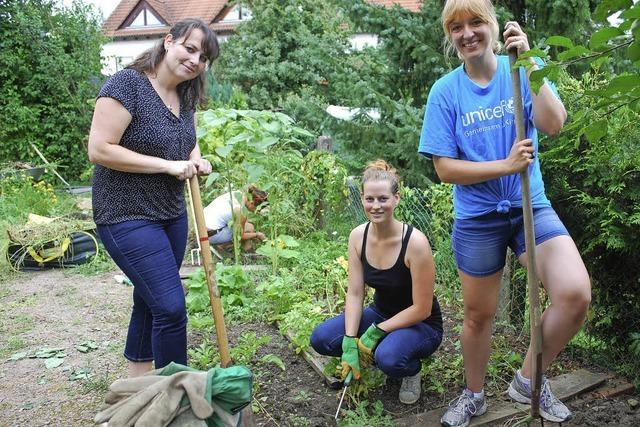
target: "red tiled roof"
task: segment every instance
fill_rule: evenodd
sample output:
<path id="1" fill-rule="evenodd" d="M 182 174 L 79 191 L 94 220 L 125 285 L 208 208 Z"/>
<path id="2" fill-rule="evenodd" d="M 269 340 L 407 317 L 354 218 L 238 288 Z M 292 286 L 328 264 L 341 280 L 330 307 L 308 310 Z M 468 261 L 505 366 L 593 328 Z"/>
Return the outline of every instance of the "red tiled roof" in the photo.
<path id="1" fill-rule="evenodd" d="M 370 3 L 382 5 L 386 7 L 391 7 L 395 4 L 400 6 L 413 12 L 418 12 L 422 6 L 423 2 L 422 0 L 368 0 L 369 4 Z"/>
<path id="2" fill-rule="evenodd" d="M 213 29 L 219 32 L 228 32 L 233 31 L 239 22 L 218 22 L 225 16 L 228 0 L 122 0 L 103 24 L 103 30 L 108 37 L 122 38 L 137 37 L 145 37 L 166 34 L 172 25 L 185 18 L 199 18 L 206 22 L 211 23 Z M 168 26 L 163 26 L 140 28 L 121 28 L 134 9 L 143 1 L 158 14 L 160 18 L 167 22 Z M 422 4 L 422 0 L 367 0 L 371 3 L 391 7 L 395 4 L 414 12 L 418 12 Z"/>
<path id="3" fill-rule="evenodd" d="M 103 30 L 108 37 L 140 37 L 166 34 L 172 25 L 185 18 L 199 18 L 206 22 L 211 23 L 223 10 L 229 0 L 122 0 L 103 24 Z M 149 28 L 124 29 L 120 28 L 136 6 L 144 1 L 169 25 Z M 218 31 L 231 30 L 235 27 L 236 23 L 215 23 L 212 27 Z"/>

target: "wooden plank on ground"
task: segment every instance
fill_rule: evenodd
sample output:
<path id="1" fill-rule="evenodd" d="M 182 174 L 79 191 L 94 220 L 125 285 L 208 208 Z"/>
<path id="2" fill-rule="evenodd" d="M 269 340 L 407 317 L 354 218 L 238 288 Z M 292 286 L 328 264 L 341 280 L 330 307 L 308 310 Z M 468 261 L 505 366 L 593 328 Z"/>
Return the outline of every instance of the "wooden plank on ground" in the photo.
<path id="1" fill-rule="evenodd" d="M 562 400 L 568 400 L 577 395 L 593 389 L 599 386 L 607 379 L 607 375 L 602 373 L 592 373 L 583 369 L 574 372 L 558 376 L 550 379 L 551 387 L 557 397 Z M 488 411 L 482 416 L 473 418 L 469 426 L 479 426 L 507 420 L 513 418 L 518 418 L 526 416 L 529 411 L 529 406 L 513 402 L 509 400 L 502 400 L 490 399 Z M 414 415 L 395 420 L 395 425 L 399 427 L 411 427 L 419 425 L 422 427 L 440 427 L 440 419 L 447 408 L 442 407 L 419 414 Z"/>
<path id="2" fill-rule="evenodd" d="M 309 346 L 307 350 L 302 352 L 303 358 L 309 363 L 313 370 L 321 376 L 329 387 L 333 389 L 337 389 L 341 387 L 342 383 L 340 380 L 332 376 L 325 376 L 324 369 L 330 359 L 329 357 L 323 356 L 318 353 L 312 348 Z M 286 331 L 285 336 L 293 344 L 293 337 L 290 331 Z"/>

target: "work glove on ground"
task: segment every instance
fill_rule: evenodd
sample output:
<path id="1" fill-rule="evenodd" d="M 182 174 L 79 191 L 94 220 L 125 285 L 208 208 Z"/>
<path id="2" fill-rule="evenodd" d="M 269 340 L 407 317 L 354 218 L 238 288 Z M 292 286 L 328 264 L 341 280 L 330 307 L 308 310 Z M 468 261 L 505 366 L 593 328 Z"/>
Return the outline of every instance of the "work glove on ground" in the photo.
<path id="1" fill-rule="evenodd" d="M 344 380 L 345 380 L 351 371 L 354 379 L 359 380 L 360 378 L 360 368 L 358 350 L 357 339 L 354 337 L 344 336 L 342 342 L 342 353 L 340 365 L 337 366 L 336 370 L 337 376 Z"/>
<path id="2" fill-rule="evenodd" d="M 374 323 L 373 323 L 360 338 L 357 342 L 360 360 L 359 360 L 362 367 L 366 367 L 373 363 L 374 359 L 374 352 L 376 347 L 379 342 L 387 333 L 381 329 Z"/>
<path id="3" fill-rule="evenodd" d="M 96 423 L 109 422 L 108 426 L 145 426 L 154 427 L 167 425 L 181 412 L 190 408 L 198 418 L 205 419 L 213 414 L 213 408 L 204 397 L 207 384 L 207 372 L 191 372 L 185 371 L 169 376 L 160 376 L 152 375 L 116 381 L 111 385 L 108 400 L 112 401 L 119 396 L 123 398 L 96 415 L 95 419 Z M 189 405 L 182 406 L 181 402 L 185 394 L 189 399 Z M 136 389 L 140 391 L 129 394 Z"/>

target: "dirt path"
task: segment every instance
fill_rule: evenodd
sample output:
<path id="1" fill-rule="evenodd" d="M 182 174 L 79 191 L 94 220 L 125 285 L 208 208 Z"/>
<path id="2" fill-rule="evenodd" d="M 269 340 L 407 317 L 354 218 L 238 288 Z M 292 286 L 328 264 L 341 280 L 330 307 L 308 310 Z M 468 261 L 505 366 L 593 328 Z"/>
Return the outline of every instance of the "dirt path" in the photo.
<path id="1" fill-rule="evenodd" d="M 115 283 L 112 272 L 93 277 L 85 277 L 58 269 L 20 275 L 16 281 L 0 284 L 0 333 L 3 338 L 0 355 L 4 362 L 0 366 L 0 426 L 52 425 L 69 426 L 90 425 L 109 384 L 124 373 L 125 365 L 121 352 L 128 316 L 131 288 Z M 47 359 L 26 357 L 14 361 L 6 359 L 24 352 L 32 354 L 47 348 L 62 349 L 57 355 L 65 354 L 61 366 L 48 369 L 45 364 Z M 82 353 L 75 347 L 84 343 L 88 352 Z"/>
<path id="2" fill-rule="evenodd" d="M 109 383 L 125 374 L 125 359 L 121 356 L 130 308 L 131 288 L 115 282 L 115 270 L 91 278 L 60 270 L 23 274 L 10 283 L 0 283 L 0 423 L 0 427 L 29 426 L 89 426 L 100 405 Z M 337 391 L 329 389 L 303 359 L 289 348 L 288 341 L 279 334 L 274 326 L 260 323 L 228 325 L 230 345 L 235 346 L 239 337 L 248 332 L 255 333 L 257 339 L 268 336 L 269 342 L 259 347 L 250 364 L 257 381 L 254 406 L 258 410 L 256 421 L 259 426 L 331 426 L 337 403 Z M 576 425 L 640 426 L 640 410 L 629 403 L 635 396 L 623 396 L 604 401 L 568 403 L 576 415 Z M 442 396 L 425 394 L 416 405 L 404 406 L 396 401 L 400 381 L 390 380 L 370 397 L 370 401 L 380 400 L 393 417 L 401 417 L 443 405 Z M 60 366 L 47 368 L 46 363 L 56 364 L 54 359 L 27 357 L 37 354 L 63 356 Z M 284 369 L 264 360 L 268 355 L 275 355 L 284 363 Z M 190 335 L 190 347 L 200 338 Z"/>

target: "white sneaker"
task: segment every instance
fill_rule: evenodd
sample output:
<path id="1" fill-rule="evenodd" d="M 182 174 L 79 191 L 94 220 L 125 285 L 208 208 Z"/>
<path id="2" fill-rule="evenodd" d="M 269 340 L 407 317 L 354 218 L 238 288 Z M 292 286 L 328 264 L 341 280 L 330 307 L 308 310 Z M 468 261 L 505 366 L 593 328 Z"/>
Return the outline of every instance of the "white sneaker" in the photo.
<path id="1" fill-rule="evenodd" d="M 483 415 L 487 410 L 487 405 L 485 397 L 475 398 L 473 392 L 465 389 L 460 396 L 452 401 L 441 419 L 441 427 L 467 427 L 469 424 L 472 417 Z"/>
<path id="2" fill-rule="evenodd" d="M 412 404 L 418 401 L 420 397 L 421 391 L 421 373 L 419 372 L 412 376 L 404 377 L 402 381 L 401 387 L 399 393 L 399 399 L 401 403 L 408 404 Z"/>
<path id="3" fill-rule="evenodd" d="M 545 419 L 552 422 L 560 423 L 568 421 L 572 418 L 572 413 L 551 391 L 549 382 L 547 378 L 543 375 L 539 406 L 540 415 Z M 531 386 L 521 381 L 519 373 L 516 374 L 508 389 L 508 395 L 518 402 L 526 404 L 531 404 Z"/>

